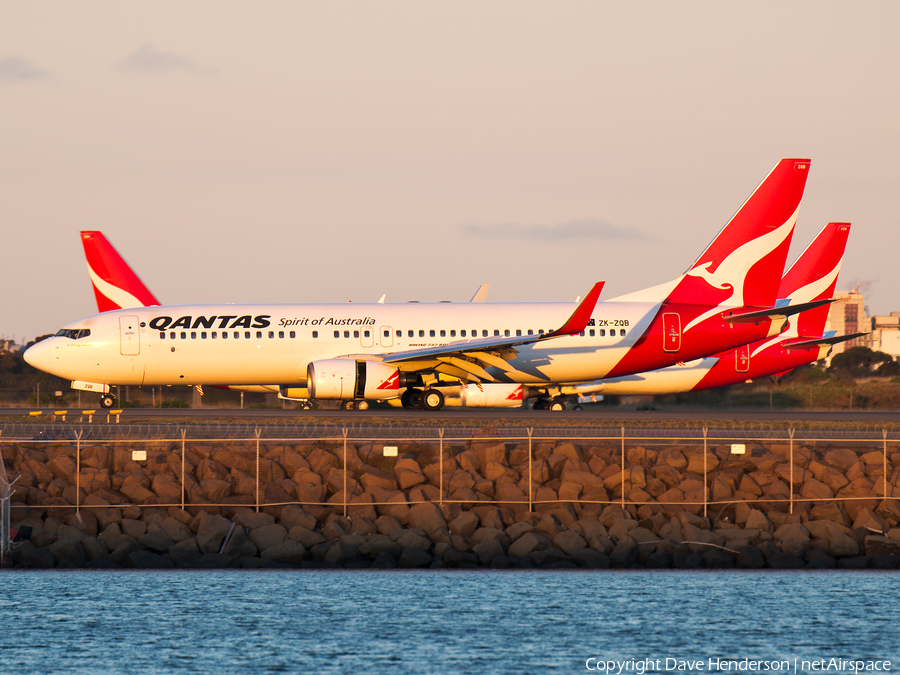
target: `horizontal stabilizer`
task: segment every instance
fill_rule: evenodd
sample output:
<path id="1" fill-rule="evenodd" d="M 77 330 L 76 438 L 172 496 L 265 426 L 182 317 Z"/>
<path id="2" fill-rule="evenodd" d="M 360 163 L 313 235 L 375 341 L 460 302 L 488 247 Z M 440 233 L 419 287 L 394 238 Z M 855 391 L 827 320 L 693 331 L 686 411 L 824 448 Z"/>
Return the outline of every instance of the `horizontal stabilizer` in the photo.
<path id="1" fill-rule="evenodd" d="M 810 347 L 836 344 L 854 339 L 868 335 L 868 333 L 856 333 L 846 335 L 830 337 L 810 338 L 803 339 L 797 342 L 788 342 L 782 345 L 783 348 L 789 350 L 797 350 L 806 349 Z"/>
<path id="2" fill-rule="evenodd" d="M 780 307 L 773 307 L 755 311 L 738 314 L 729 313 L 724 316 L 724 320 L 730 323 L 753 323 L 762 319 L 769 318 L 774 319 L 787 317 L 825 305 L 836 301 L 833 299 L 825 299 L 812 302 Z"/>

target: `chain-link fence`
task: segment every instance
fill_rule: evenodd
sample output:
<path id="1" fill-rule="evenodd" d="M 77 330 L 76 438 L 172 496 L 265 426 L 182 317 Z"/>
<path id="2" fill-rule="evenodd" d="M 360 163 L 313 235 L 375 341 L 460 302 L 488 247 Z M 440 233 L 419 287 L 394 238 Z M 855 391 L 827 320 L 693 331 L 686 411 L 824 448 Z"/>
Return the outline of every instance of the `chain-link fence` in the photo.
<path id="1" fill-rule="evenodd" d="M 13 486 L 12 509 L 31 507 L 60 513 L 124 506 L 232 509 L 240 506 L 276 512 L 285 505 L 300 505 L 323 522 L 329 514 L 374 519 L 381 515 L 402 516 L 414 504 L 430 502 L 458 511 L 488 508 L 512 523 L 520 510 L 554 514 L 566 524 L 611 505 L 622 506 L 639 519 L 685 511 L 719 520 L 741 521 L 740 505 L 794 514 L 837 505 L 851 517 L 862 508 L 878 508 L 883 501 L 900 514 L 895 498 L 900 494 L 900 442 L 885 431 L 860 438 L 812 436 L 788 428 L 756 438 L 744 433 L 703 429 L 700 434 L 679 435 L 635 434 L 622 427 L 593 435 L 560 437 L 524 428 L 514 435 L 496 435 L 482 429 L 463 437 L 438 429 L 418 437 L 353 437 L 346 428 L 340 435 L 312 439 L 264 438 L 260 431 L 246 438 L 189 438 L 186 430 L 175 436 L 150 439 L 90 437 L 80 430 L 52 438 L 0 438 L 0 451 Z"/>

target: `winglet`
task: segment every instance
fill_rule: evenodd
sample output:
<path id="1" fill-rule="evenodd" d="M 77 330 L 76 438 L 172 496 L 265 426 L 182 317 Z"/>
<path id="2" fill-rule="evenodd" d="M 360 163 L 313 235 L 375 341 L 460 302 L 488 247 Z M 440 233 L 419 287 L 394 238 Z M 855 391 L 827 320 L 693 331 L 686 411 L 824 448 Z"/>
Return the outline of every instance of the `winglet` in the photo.
<path id="1" fill-rule="evenodd" d="M 556 330 L 544 335 L 544 339 L 561 336 L 581 333 L 587 326 L 605 282 L 596 282 L 563 326 Z"/>
<path id="2" fill-rule="evenodd" d="M 470 302 L 483 302 L 486 300 L 491 283 L 482 283 L 476 292 L 471 299 Z"/>

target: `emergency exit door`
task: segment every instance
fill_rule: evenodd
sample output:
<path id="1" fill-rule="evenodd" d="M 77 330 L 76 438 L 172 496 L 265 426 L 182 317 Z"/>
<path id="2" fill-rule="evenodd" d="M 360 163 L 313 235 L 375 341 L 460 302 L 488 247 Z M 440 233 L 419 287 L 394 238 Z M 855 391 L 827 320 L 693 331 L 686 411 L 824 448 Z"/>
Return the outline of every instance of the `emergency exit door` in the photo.
<path id="1" fill-rule="evenodd" d="M 750 345 L 744 345 L 735 350 L 735 362 L 736 372 L 745 373 L 749 371 L 750 359 Z"/>
<path id="2" fill-rule="evenodd" d="M 138 316 L 119 316 L 120 343 L 120 353 L 123 355 L 140 355 L 139 321 Z"/>
<path id="3" fill-rule="evenodd" d="M 663 319 L 664 341 L 664 351 L 670 353 L 679 352 L 681 344 L 681 330 L 680 315 L 677 313 L 663 313 Z"/>

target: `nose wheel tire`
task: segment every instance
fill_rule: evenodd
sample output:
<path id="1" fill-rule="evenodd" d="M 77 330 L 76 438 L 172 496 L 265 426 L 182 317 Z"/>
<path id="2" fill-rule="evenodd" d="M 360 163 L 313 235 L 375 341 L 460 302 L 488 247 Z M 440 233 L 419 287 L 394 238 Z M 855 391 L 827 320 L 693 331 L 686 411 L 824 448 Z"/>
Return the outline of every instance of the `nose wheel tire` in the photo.
<path id="1" fill-rule="evenodd" d="M 559 400 L 551 400 L 549 404 L 548 409 L 552 411 L 562 411 L 566 409 L 565 401 Z"/>
<path id="2" fill-rule="evenodd" d="M 100 404 L 101 408 L 108 409 L 114 406 L 116 401 L 116 397 L 110 394 L 106 394 L 101 396 L 100 400 Z"/>
<path id="3" fill-rule="evenodd" d="M 344 410 L 354 410 L 358 407 L 357 406 L 356 402 L 352 400 L 348 401 L 344 401 L 342 406 Z"/>
<path id="4" fill-rule="evenodd" d="M 444 396 L 438 389 L 427 389 L 422 395 L 422 406 L 425 410 L 436 411 L 442 409 L 444 402 Z"/>

